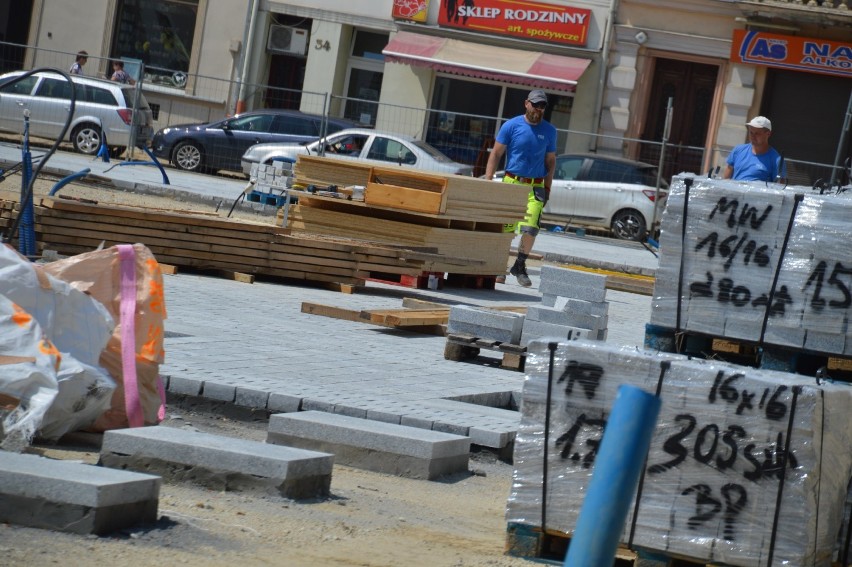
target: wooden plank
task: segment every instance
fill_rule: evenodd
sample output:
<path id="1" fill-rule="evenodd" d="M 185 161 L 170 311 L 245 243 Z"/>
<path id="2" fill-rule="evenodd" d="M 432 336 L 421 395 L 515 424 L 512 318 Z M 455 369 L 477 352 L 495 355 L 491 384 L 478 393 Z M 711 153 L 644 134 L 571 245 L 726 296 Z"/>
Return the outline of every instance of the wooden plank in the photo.
<path id="1" fill-rule="evenodd" d="M 366 187 L 364 202 L 371 207 L 378 206 L 420 212 L 436 214 L 444 212 L 446 208 L 446 202 L 444 194 L 440 193 L 387 184 L 369 182 Z"/>
<path id="2" fill-rule="evenodd" d="M 387 309 L 383 310 L 362 310 L 360 314 L 361 318 L 372 323 L 386 326 L 397 327 L 410 326 L 443 325 L 447 324 L 449 315 L 449 309 Z"/>
<path id="3" fill-rule="evenodd" d="M 93 213 L 98 210 L 108 211 L 111 216 L 133 219 L 143 218 L 149 222 L 171 222 L 198 227 L 223 228 L 227 230 L 237 228 L 245 231 L 266 233 L 280 231 L 281 229 L 270 224 L 255 223 L 234 219 L 213 219 L 205 216 L 199 217 L 184 214 L 160 212 L 148 213 L 146 209 L 125 207 L 114 205 L 109 206 L 75 203 L 44 198 L 40 200 L 40 206 L 57 210 L 74 212 Z"/>
<path id="4" fill-rule="evenodd" d="M 446 304 L 409 297 L 407 297 L 402 299 L 402 307 L 410 309 L 450 309 L 451 306 Z"/>
<path id="5" fill-rule="evenodd" d="M 307 302 L 303 302 L 301 306 L 301 312 L 316 315 L 357 322 L 361 322 L 360 311 L 327 305 Z"/>

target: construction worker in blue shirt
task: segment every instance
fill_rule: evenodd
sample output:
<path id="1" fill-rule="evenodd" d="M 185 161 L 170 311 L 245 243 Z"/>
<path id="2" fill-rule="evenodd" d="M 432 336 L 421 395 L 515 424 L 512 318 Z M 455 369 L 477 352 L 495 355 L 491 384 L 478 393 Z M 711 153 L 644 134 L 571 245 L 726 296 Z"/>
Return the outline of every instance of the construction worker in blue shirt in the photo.
<path id="1" fill-rule="evenodd" d="M 785 183 L 787 175 L 786 167 L 779 152 L 769 145 L 769 139 L 772 133 L 772 123 L 767 117 L 757 116 L 746 124 L 749 142 L 738 146 L 733 149 L 726 161 L 727 166 L 722 178 L 736 180 L 778 182 Z"/>
<path id="2" fill-rule="evenodd" d="M 499 130 L 486 167 L 485 178 L 492 179 L 503 155 L 506 155 L 505 173 L 502 180 L 505 183 L 521 184 L 530 186 L 526 215 L 522 221 L 504 227 L 505 232 L 520 232 L 521 236 L 516 259 L 509 273 L 515 277 L 520 285 L 527 287 L 532 285 L 526 269 L 526 262 L 540 228 L 541 213 L 549 197 L 556 161 L 556 128 L 543 118 L 547 103 L 547 95 L 541 90 L 536 89 L 529 93 L 524 103 L 525 113 L 508 120 Z"/>

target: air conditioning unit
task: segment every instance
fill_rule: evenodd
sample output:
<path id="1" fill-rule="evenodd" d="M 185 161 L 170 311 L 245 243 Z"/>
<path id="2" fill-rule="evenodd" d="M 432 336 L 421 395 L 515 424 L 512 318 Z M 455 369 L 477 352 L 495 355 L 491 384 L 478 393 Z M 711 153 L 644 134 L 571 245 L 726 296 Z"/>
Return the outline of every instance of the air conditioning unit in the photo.
<path id="1" fill-rule="evenodd" d="M 267 52 L 304 56 L 307 50 L 308 36 L 308 30 L 289 26 L 275 25 L 270 27 L 267 48 Z"/>

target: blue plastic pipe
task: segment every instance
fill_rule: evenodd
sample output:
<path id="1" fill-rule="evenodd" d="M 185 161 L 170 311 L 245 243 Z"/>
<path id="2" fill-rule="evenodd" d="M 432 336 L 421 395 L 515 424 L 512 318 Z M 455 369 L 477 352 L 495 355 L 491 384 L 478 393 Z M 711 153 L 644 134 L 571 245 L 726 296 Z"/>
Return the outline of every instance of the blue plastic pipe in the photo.
<path id="1" fill-rule="evenodd" d="M 82 170 L 67 176 L 59 181 L 53 186 L 48 195 L 53 196 L 63 187 L 69 183 L 78 179 L 85 177 L 89 174 L 91 170 L 89 168 L 85 168 Z"/>
<path id="2" fill-rule="evenodd" d="M 613 565 L 618 544 L 637 486 L 644 465 L 660 407 L 660 399 L 638 388 L 623 384 L 619 389 L 606 425 L 592 476 L 568 550 L 564 563 L 564 567 L 605 567 Z"/>

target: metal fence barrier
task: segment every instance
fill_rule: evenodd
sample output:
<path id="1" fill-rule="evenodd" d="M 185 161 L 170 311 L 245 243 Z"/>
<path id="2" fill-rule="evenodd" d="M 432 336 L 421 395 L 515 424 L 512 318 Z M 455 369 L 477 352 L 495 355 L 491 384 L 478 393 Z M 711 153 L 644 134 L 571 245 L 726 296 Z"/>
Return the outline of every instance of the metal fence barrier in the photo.
<path id="1" fill-rule="evenodd" d="M 327 118 L 344 118 L 382 130 L 411 136 L 426 141 L 455 161 L 473 166 L 475 175 L 483 174 L 496 131 L 505 119 L 496 116 L 456 113 L 438 109 L 388 104 L 377 101 L 287 88 L 268 84 L 246 83 L 168 69 L 143 66 L 140 61 L 137 69 L 139 90 L 153 112 L 155 130 L 178 124 L 218 121 L 232 115 L 239 106 L 249 109 L 271 108 L 292 109 Z M 558 153 L 585 152 L 589 149 L 645 162 L 661 168 L 663 181 L 680 172 L 712 175 L 716 166 L 724 167 L 724 160 L 731 148 L 715 147 L 709 150 L 717 164 L 711 164 L 710 171 L 704 171 L 708 148 L 665 144 L 661 141 L 621 138 L 558 128 Z M 52 67 L 67 71 L 75 59 L 75 53 L 0 42 L 0 72 L 23 68 Z M 807 186 L 834 178 L 848 184 L 848 171 L 838 171 L 830 165 L 786 159 L 790 184 Z M 90 55 L 84 69 L 86 76 L 106 78 L 111 71 L 110 59 Z M 224 161 L 212 149 L 208 159 L 209 169 L 216 170 Z M 2 123 L 8 132 L 14 121 L 3 115 Z M 110 140 L 111 144 L 133 146 L 133 141 Z M 327 125 L 323 122 L 317 136 L 325 135 Z M 13 112 L 4 106 L 2 113 Z M 57 115 L 45 119 L 59 120 Z M 140 110 L 134 105 L 134 114 Z"/>

